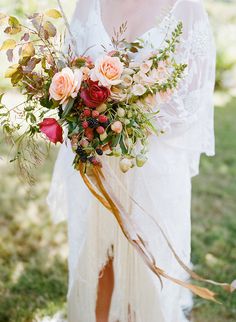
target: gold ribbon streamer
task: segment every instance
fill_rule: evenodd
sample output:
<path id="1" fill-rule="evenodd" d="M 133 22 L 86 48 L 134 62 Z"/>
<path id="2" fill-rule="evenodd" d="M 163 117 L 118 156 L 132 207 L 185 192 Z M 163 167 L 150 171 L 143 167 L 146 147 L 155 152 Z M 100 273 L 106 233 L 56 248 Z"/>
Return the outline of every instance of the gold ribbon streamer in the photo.
<path id="1" fill-rule="evenodd" d="M 148 247 L 141 237 L 137 234 L 133 228 L 133 223 L 130 219 L 130 217 L 115 196 L 100 167 L 96 166 L 92 166 L 92 175 L 88 176 L 85 172 L 85 167 L 81 162 L 78 167 L 78 168 L 83 180 L 91 192 L 115 217 L 123 233 L 127 239 L 135 248 L 141 256 L 147 265 L 159 279 L 163 286 L 161 276 L 177 284 L 190 290 L 195 294 L 205 299 L 217 302 L 215 298 L 215 293 L 210 290 L 175 278 L 169 275 L 156 265 L 155 259 Z M 148 215 L 158 227 L 166 241 L 168 246 L 178 262 L 183 269 L 195 280 L 215 285 L 220 286 L 229 292 L 233 292 L 235 288 L 233 284 L 221 283 L 206 279 L 200 276 L 194 272 L 185 264 L 182 261 L 175 251 L 167 236 L 157 221 L 149 214 Z M 145 210 L 128 194 L 129 198 L 146 214 L 147 214 Z M 131 236 L 131 232 L 135 235 L 135 239 Z M 120 182 L 118 183 L 126 190 Z"/>

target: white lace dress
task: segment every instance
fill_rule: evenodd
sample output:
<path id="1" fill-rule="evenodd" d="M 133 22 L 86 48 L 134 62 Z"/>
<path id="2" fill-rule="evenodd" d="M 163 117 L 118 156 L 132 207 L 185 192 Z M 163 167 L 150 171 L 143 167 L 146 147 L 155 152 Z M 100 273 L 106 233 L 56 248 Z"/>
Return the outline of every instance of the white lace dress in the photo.
<path id="1" fill-rule="evenodd" d="M 136 200 L 159 221 L 184 263 L 190 264 L 190 243 L 191 225 L 190 221 L 191 187 L 191 177 L 198 173 L 200 153 L 214 155 L 213 106 L 212 102 L 215 74 L 215 50 L 207 16 L 201 0 L 158 1 L 161 7 L 164 3 L 172 6 L 159 23 L 141 36 L 145 41 L 145 47 L 137 60 L 154 48 L 159 48 L 163 43 L 163 39 L 169 34 L 181 19 L 184 29 L 183 39 L 179 51 L 179 60 L 188 64 L 187 74 L 178 91 L 167 104 L 159 104 L 161 118 L 157 122 L 158 127 L 164 129 L 166 133 L 160 137 L 151 136 L 150 142 L 149 160 L 143 168 L 131 170 L 128 174 L 121 174 L 118 170 L 116 160 L 107 161 L 116 175 L 111 178 L 114 190 L 142 230 L 143 237 L 148 243 L 159 266 L 171 275 L 183 279 L 187 278 L 185 273 L 180 267 L 169 250 L 164 240 L 155 226 L 140 209 L 130 204 L 126 194 L 120 188 L 116 180 L 121 181 Z M 68 314 L 69 322 L 95 322 L 96 297 L 99 273 L 106 262 L 109 255 L 113 256 L 115 283 L 111 306 L 109 322 L 182 322 L 187 321 L 182 309 L 191 306 L 191 298 L 187 292 L 173 283 L 166 281 L 162 290 L 159 280 L 149 269 L 125 238 L 112 215 L 93 198 L 77 172 L 72 168 L 73 153 L 65 143 L 61 148 L 56 163 L 48 200 L 55 221 L 67 219 L 69 243 L 69 271 Z M 102 22 L 99 0 L 81 1 L 77 4 L 71 27 L 78 44 L 78 48 L 81 54 L 89 47 L 87 54 L 94 58 L 103 53 L 103 45 L 109 50 L 112 48 L 110 39 Z M 132 309 L 128 315 L 128 306 Z"/>

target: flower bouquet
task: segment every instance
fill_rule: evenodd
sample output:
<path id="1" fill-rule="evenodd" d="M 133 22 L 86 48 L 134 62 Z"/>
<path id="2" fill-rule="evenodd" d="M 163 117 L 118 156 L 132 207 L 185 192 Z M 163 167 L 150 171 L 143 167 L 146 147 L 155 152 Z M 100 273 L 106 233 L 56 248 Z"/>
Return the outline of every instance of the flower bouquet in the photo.
<path id="1" fill-rule="evenodd" d="M 178 280 L 169 276 L 157 266 L 147 245 L 134 229 L 131 218 L 113 192 L 103 171 L 103 158 L 118 157 L 121 171 L 125 173 L 133 167 L 142 167 L 147 161 L 149 135 L 165 135 L 157 126 L 158 114 L 158 102 L 168 99 L 175 92 L 184 76 L 186 65 L 176 62 L 176 53 L 182 32 L 182 22 L 178 23 L 171 36 L 158 51 L 154 51 L 137 63 L 134 59 L 134 54 L 141 53 L 143 46 L 142 39 L 129 43 L 123 37 L 127 24 L 122 25 L 113 38 L 113 50 L 94 60 L 87 56 L 77 54 L 77 50 L 68 44 L 66 51 L 62 35 L 54 25 L 54 19 L 61 19 L 63 15 L 57 10 L 51 9 L 43 13 L 32 14 L 24 24 L 12 16 L 0 15 L 0 20 L 6 34 L 11 36 L 2 43 L 0 50 L 5 51 L 9 61 L 17 60 L 6 70 L 5 77 L 10 79 L 13 87 L 19 89 L 26 99 L 23 103 L 10 110 L 0 102 L 0 122 L 3 130 L 17 148 L 15 159 L 26 177 L 30 166 L 39 160 L 37 142 L 39 136 L 45 138 L 48 142 L 59 143 L 69 140 L 75 156 L 73 164 L 80 173 L 85 183 L 93 194 L 116 218 L 123 232 L 131 244 L 136 248 L 152 271 L 160 278 L 161 276 L 190 289 L 203 298 L 214 300 L 214 293 L 207 289 Z M 189 270 L 176 254 L 160 225 L 156 223 L 181 266 L 195 279 L 206 281 Z M 231 285 L 223 284 L 226 289 L 232 290 Z M 18 115 L 12 122 L 12 113 Z"/>

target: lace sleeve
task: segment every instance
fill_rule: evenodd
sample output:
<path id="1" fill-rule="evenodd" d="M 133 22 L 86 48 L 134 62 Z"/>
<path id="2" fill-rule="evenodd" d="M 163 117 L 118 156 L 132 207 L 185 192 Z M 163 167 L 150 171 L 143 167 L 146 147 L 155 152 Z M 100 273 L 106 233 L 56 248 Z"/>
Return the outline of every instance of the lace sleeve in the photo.
<path id="1" fill-rule="evenodd" d="M 173 11 L 170 18 L 172 27 L 179 21 L 183 21 L 183 38 L 178 53 L 178 61 L 188 64 L 186 74 L 178 89 L 168 102 L 160 102 L 160 116 L 158 126 L 167 133 L 163 136 L 168 140 L 180 135 L 184 135 L 189 138 L 183 143 L 185 148 L 187 148 L 210 154 L 214 153 L 213 111 L 213 95 L 215 79 L 215 47 L 207 15 L 201 1 L 191 0 L 181 0 Z M 169 25 L 169 32 L 172 29 Z"/>

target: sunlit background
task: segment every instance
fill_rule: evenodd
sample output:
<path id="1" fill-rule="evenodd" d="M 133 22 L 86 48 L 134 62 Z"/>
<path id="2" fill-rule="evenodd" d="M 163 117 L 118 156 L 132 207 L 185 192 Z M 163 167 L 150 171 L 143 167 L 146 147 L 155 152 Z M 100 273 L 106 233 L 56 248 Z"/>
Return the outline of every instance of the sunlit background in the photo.
<path id="1" fill-rule="evenodd" d="M 64 321 L 66 309 L 67 277 L 67 261 L 66 224 L 53 225 L 45 201 L 49 187 L 52 170 L 56 155 L 56 148 L 52 149 L 50 155 L 43 166 L 37 170 L 38 183 L 33 187 L 29 187 L 20 181 L 13 165 L 7 162 L 9 148 L 0 136 L 0 172 L 1 176 L 0 189 L 0 322 L 58 321 Z M 215 102 L 216 156 L 212 158 L 203 157 L 201 164 L 201 174 L 193 180 L 193 202 L 192 257 L 193 263 L 198 263 L 195 269 L 200 273 L 218 280 L 234 280 L 236 273 L 236 118 L 236 0 L 208 0 L 206 4 L 214 30 L 218 53 L 217 58 L 217 72 Z M 236 295 L 229 296 L 222 292 L 219 295 L 222 305 L 207 302 L 196 298 L 192 316 L 194 322 L 236 322 Z M 20 0 L 0 0 L 0 12 L 22 16 L 26 14 L 47 8 L 56 7 L 56 1 Z M 3 77 L 7 62 L 4 56 L 0 54 L 0 93 L 9 91 L 9 84 Z M 76 0 L 62 0 L 67 16 L 70 17 Z M 15 92 L 9 92 L 9 102 L 13 104 L 19 98 Z M 1 42 L 4 36 L 1 32 L 0 36 Z"/>

